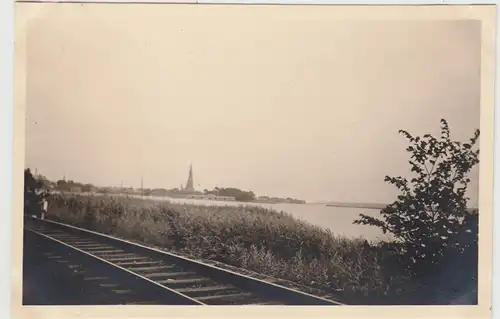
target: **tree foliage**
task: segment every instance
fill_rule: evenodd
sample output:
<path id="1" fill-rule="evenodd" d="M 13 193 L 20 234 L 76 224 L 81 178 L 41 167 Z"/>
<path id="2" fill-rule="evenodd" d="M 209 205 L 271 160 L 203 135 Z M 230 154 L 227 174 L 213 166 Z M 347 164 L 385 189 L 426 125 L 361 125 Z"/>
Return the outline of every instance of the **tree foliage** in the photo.
<path id="1" fill-rule="evenodd" d="M 235 188 L 222 188 L 216 187 L 211 191 L 205 190 L 204 193 L 207 194 L 211 194 L 219 196 L 226 196 L 233 197 L 238 201 L 246 202 L 255 200 L 255 194 L 251 191 L 245 191 Z"/>
<path id="2" fill-rule="evenodd" d="M 26 214 L 33 215 L 38 215 L 41 210 L 41 201 L 49 194 L 43 190 L 44 184 L 43 180 L 39 180 L 35 178 L 29 169 L 25 169 L 24 174 L 24 209 Z"/>
<path id="3" fill-rule="evenodd" d="M 406 131 L 400 130 L 401 134 L 408 140 L 409 144 L 406 150 L 411 155 L 409 161 L 413 176 L 410 181 L 403 177 L 385 177 L 385 181 L 397 187 L 400 193 L 396 201 L 381 210 L 381 218 L 375 218 L 361 214 L 359 219 L 353 223 L 357 224 L 372 225 L 381 228 L 383 232 L 392 234 L 397 244 L 401 249 L 403 260 L 408 270 L 416 274 L 425 273 L 430 264 L 437 265 L 443 260 L 443 256 L 451 250 L 461 252 L 467 244 L 459 240 L 470 214 L 467 210 L 467 200 L 466 191 L 470 180 L 467 175 L 475 165 L 479 163 L 479 149 L 473 149 L 479 138 L 479 130 L 475 131 L 467 144 L 451 140 L 449 126 L 445 119 L 441 119 L 441 136 L 436 138 L 429 134 L 414 137 Z"/>

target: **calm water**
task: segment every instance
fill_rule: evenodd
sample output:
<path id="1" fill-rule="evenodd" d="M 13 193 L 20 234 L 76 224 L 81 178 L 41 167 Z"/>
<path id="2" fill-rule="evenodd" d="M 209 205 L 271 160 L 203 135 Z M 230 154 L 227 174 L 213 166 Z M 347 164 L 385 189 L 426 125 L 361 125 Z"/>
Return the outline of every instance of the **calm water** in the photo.
<path id="1" fill-rule="evenodd" d="M 348 237 L 362 237 L 368 240 L 388 239 L 388 236 L 383 234 L 378 228 L 371 226 L 357 225 L 353 225 L 353 221 L 358 218 L 360 213 L 375 217 L 379 216 L 379 209 L 365 209 L 337 207 L 331 207 L 321 204 L 292 204 L 282 203 L 276 204 L 254 203 L 230 202 L 222 202 L 209 200 L 161 198 L 157 198 L 179 203 L 186 203 L 198 205 L 232 205 L 236 206 L 241 205 L 255 205 L 289 213 L 296 218 L 301 219 L 317 226 L 330 229 L 334 234 L 341 235 Z"/>

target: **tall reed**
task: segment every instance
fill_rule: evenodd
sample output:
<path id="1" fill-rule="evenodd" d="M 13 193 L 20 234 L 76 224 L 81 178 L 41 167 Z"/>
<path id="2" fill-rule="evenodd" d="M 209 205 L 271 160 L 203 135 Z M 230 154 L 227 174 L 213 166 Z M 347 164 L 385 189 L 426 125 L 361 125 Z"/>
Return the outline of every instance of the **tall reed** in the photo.
<path id="1" fill-rule="evenodd" d="M 393 296 L 400 296 L 404 287 L 408 288 L 406 277 L 395 268 L 395 256 L 387 249 L 371 245 L 362 239 L 351 239 L 334 235 L 329 231 L 294 218 L 289 214 L 254 206 L 202 206 L 165 202 L 159 202 L 121 197 L 93 196 L 58 196 L 50 198 L 50 217 L 71 224 L 160 247 L 196 258 L 217 261 L 316 288 L 335 295 L 350 303 L 372 303 L 399 302 Z"/>

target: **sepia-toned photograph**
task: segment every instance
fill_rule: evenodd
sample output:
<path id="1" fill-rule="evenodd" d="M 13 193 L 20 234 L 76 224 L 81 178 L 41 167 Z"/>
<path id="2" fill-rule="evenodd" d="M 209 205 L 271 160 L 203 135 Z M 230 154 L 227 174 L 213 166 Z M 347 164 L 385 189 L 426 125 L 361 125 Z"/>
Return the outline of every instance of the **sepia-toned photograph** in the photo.
<path id="1" fill-rule="evenodd" d="M 160 4 L 24 4 L 18 4 L 19 13 L 32 14 L 24 28 L 24 167 L 22 220 L 22 304 L 26 306 L 141 305 L 277 305 L 281 306 L 418 305 L 478 305 L 479 242 L 486 247 L 491 224 L 478 227 L 481 214 L 492 215 L 491 204 L 483 208 L 479 185 L 484 161 L 491 163 L 491 151 L 479 147 L 493 139 L 490 127 L 483 138 L 482 125 L 491 120 L 484 110 L 484 93 L 492 84 L 483 80 L 485 54 L 493 55 L 493 47 L 484 48 L 484 22 L 473 18 L 401 18 L 364 15 L 356 19 L 343 18 L 334 6 L 271 6 Z M 491 192 L 492 182 L 485 180 L 481 192 Z"/>

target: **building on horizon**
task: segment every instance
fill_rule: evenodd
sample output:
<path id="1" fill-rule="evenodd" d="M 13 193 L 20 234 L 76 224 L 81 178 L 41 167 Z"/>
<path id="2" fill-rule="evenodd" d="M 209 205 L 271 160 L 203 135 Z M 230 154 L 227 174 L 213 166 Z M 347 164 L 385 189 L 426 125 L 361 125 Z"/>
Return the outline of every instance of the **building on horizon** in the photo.
<path id="1" fill-rule="evenodd" d="M 188 177 L 186 184 L 186 185 L 184 188 L 181 184 L 181 192 L 186 193 L 199 193 L 195 190 L 194 185 L 194 180 L 192 164 L 190 166 Z"/>
<path id="2" fill-rule="evenodd" d="M 171 195 L 176 197 L 179 196 L 183 198 L 194 199 L 208 200 L 225 201 L 235 201 L 237 198 L 230 196 L 221 196 L 213 194 L 204 194 L 194 188 L 194 177 L 192 163 L 189 170 L 187 182 L 185 188 L 182 184 L 181 186 L 179 194 Z"/>

